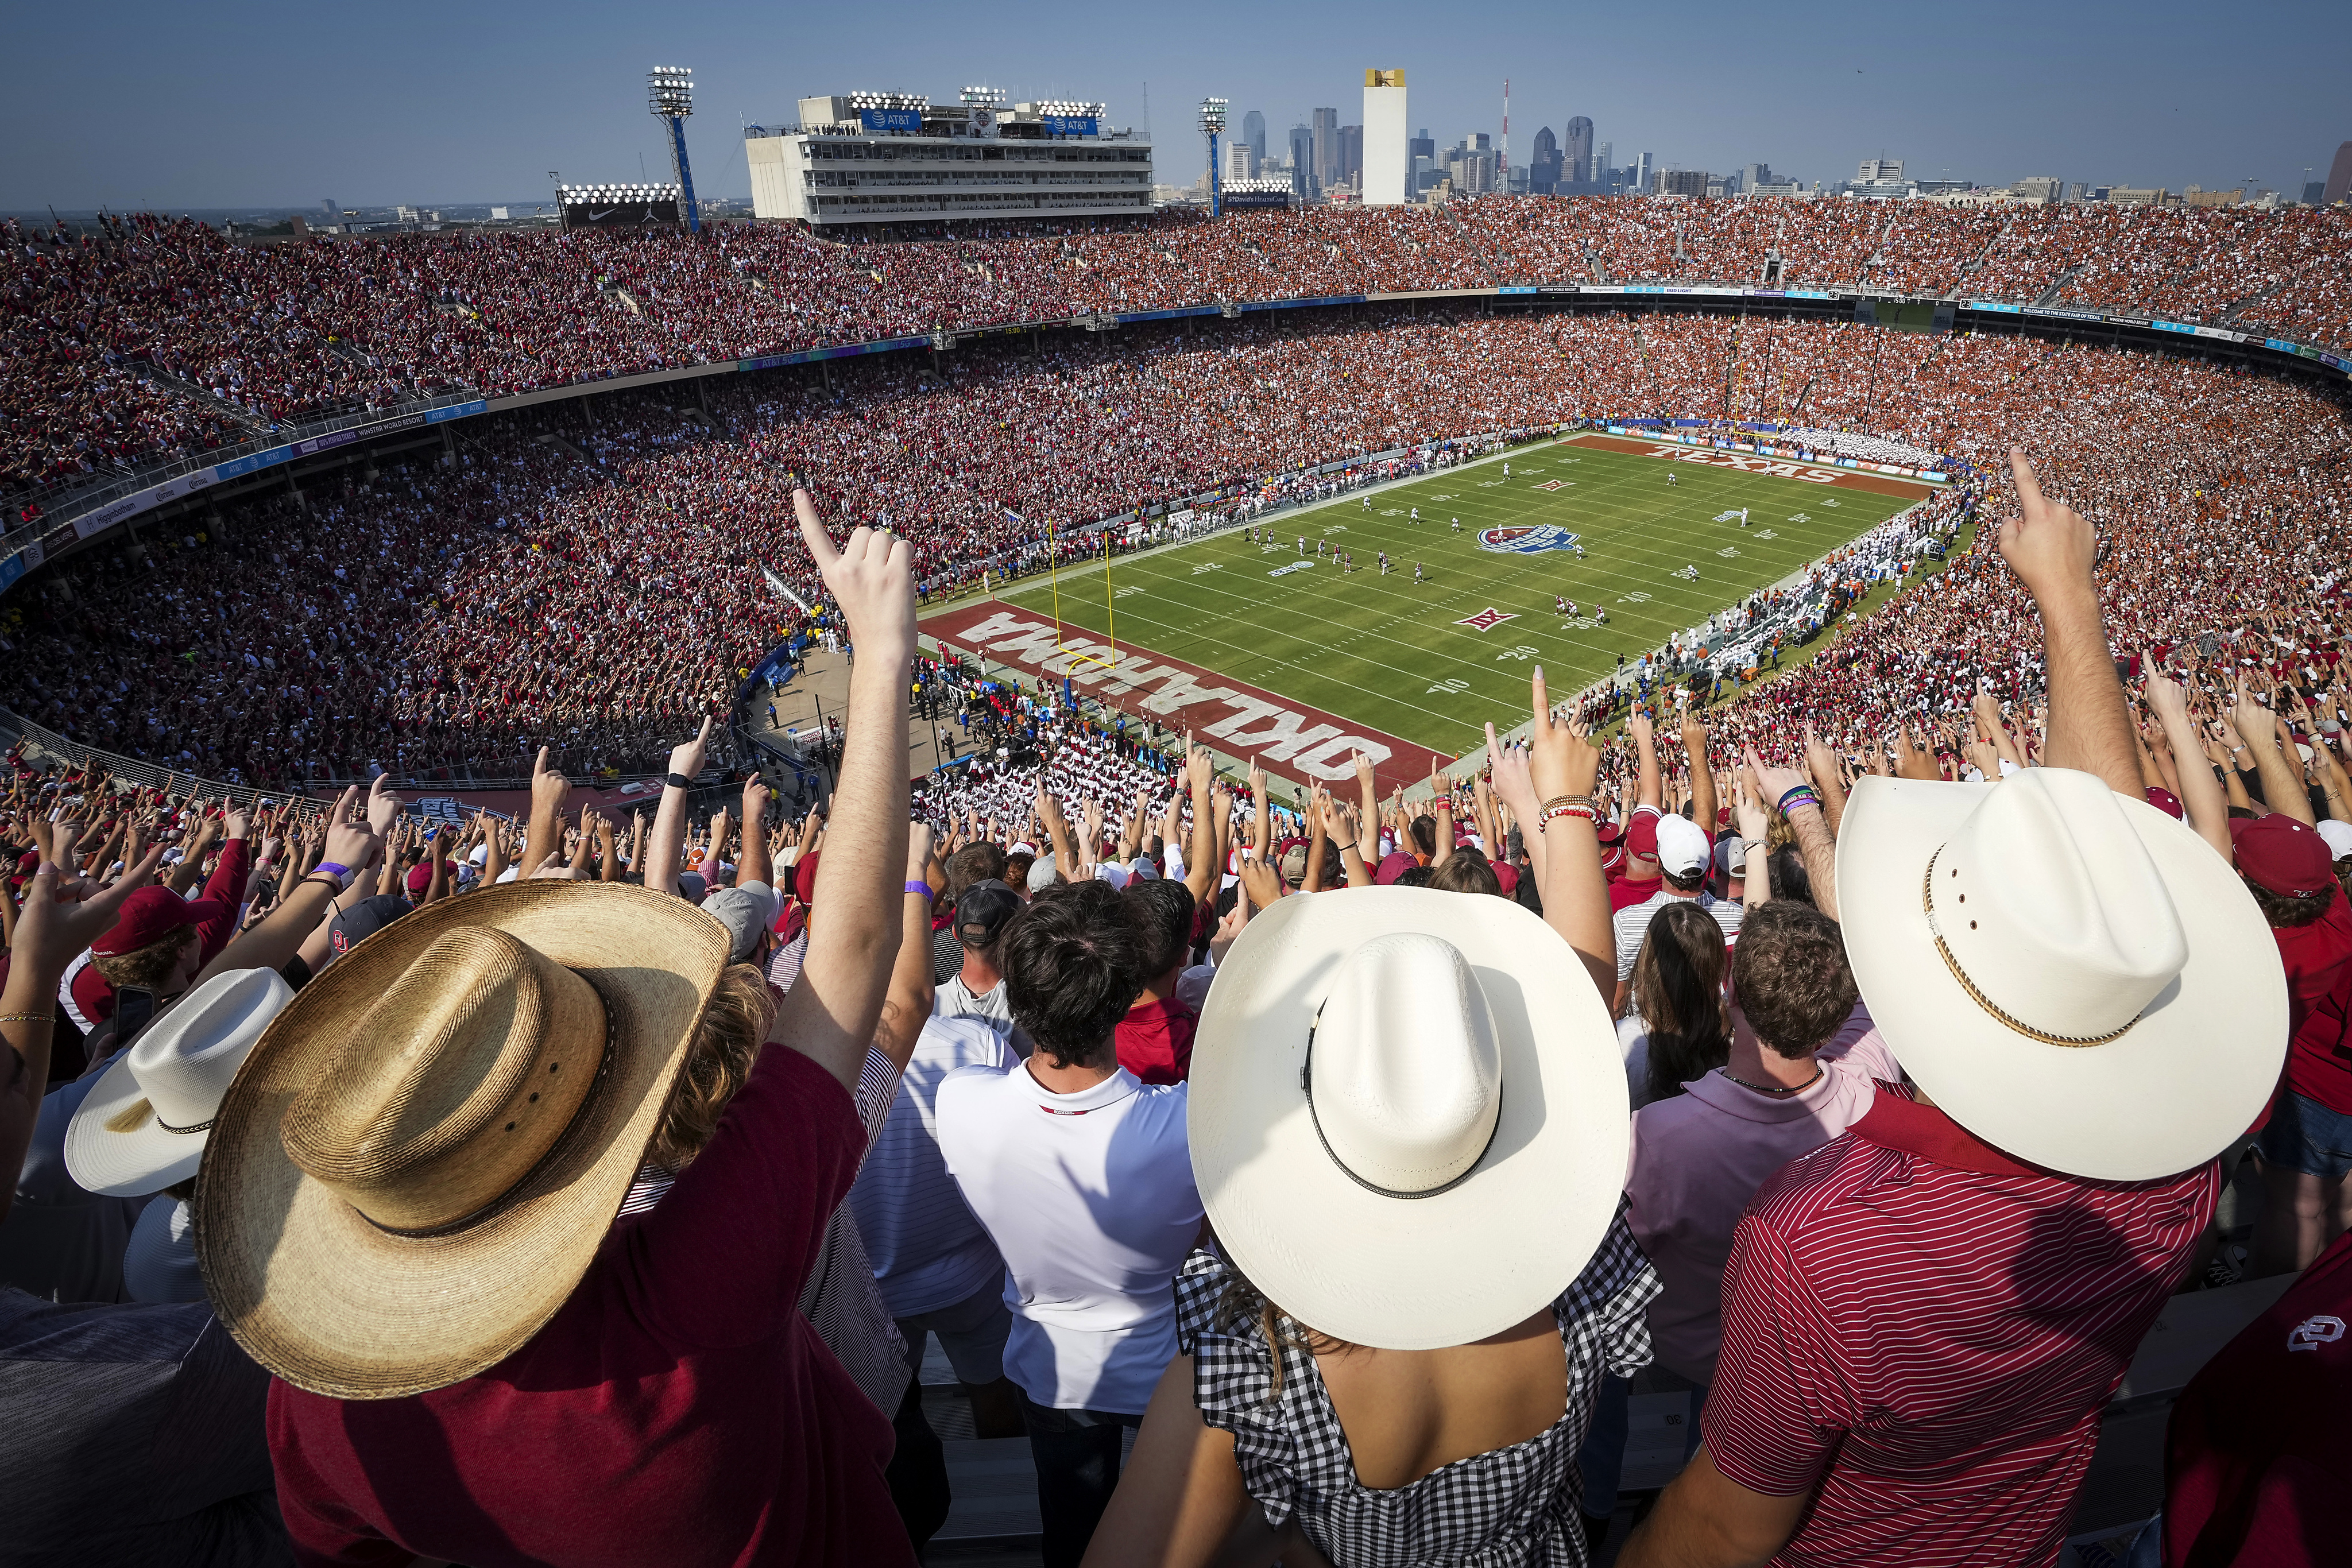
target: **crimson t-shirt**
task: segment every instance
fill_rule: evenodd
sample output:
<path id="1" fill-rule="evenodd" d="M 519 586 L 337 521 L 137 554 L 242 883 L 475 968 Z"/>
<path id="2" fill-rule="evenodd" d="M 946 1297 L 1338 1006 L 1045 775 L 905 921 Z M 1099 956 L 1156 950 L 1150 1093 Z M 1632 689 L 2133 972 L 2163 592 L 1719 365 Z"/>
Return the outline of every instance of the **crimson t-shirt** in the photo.
<path id="1" fill-rule="evenodd" d="M 1198 1022 L 1197 1015 L 1173 998 L 1160 1000 L 1143 999 L 1135 1004 L 1116 1028 L 1115 1045 L 1118 1063 L 1144 1083 L 1169 1085 L 1185 1082 Z"/>
<path id="2" fill-rule="evenodd" d="M 2337 896 L 2319 920 L 2300 927 L 2273 928 L 2290 991 L 2290 1049 L 2284 1075 L 2284 1087 L 2341 1114 L 2352 1115 L 2352 1041 L 2347 1039 L 2347 1017 L 2352 1017 L 2352 916 L 2347 916 L 2343 897 Z"/>
<path id="3" fill-rule="evenodd" d="M 2309 1568 L 2343 1560 L 2346 1497 L 2352 1496 L 2352 1428 L 2342 1417 L 2352 1399 L 2352 1341 L 2346 1329 L 2352 1313 L 2352 1234 L 2347 1234 L 2318 1257 L 2278 1301 L 2212 1357 L 2185 1388 L 2172 1412 L 2168 1435 L 2162 1559 L 2165 1568 Z"/>
<path id="4" fill-rule="evenodd" d="M 883 1474 L 895 1447 L 892 1427 L 817 1337 L 796 1303 L 830 1219 L 852 1183 L 866 1140 L 847 1090 L 809 1057 L 772 1043 L 702 1152 L 654 1208 L 616 1222 L 569 1300 L 528 1343 L 488 1371 L 419 1396 L 370 1401 L 339 1401 L 272 1381 L 267 1432 L 286 1527 L 302 1564 L 401 1565 L 415 1554 L 488 1568 L 544 1564 L 911 1564 L 916 1561 Z"/>

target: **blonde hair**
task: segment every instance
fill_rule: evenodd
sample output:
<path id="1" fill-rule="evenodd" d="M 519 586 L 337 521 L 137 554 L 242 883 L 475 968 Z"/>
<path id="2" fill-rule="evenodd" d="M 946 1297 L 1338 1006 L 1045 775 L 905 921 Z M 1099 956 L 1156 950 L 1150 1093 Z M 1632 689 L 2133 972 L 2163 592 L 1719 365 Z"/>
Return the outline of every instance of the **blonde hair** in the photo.
<path id="1" fill-rule="evenodd" d="M 1254 1324 L 1266 1342 L 1272 1364 L 1269 1403 L 1281 1395 L 1284 1374 L 1283 1350 L 1286 1345 L 1313 1354 L 1357 1348 L 1350 1343 L 1314 1330 L 1294 1319 L 1267 1299 L 1239 1270 L 1227 1263 L 1229 1277 L 1213 1314 L 1212 1326 L 1218 1333 L 1237 1336 Z"/>
<path id="2" fill-rule="evenodd" d="M 734 964 L 726 968 L 709 1003 L 661 1123 L 646 1150 L 646 1160 L 673 1173 L 685 1169 L 709 1141 L 728 1104 L 749 1079 L 777 1008 L 764 974 L 751 964 Z"/>

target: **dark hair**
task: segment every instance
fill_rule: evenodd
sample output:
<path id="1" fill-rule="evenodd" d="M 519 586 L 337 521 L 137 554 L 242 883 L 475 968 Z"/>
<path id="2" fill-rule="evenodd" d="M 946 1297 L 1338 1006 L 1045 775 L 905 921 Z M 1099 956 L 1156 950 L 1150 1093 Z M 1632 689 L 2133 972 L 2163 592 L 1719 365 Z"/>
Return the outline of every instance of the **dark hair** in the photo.
<path id="1" fill-rule="evenodd" d="M 1683 1092 L 1682 1085 L 1727 1062 L 1730 1036 L 1727 1011 L 1722 998 L 1726 966 L 1724 933 L 1715 918 L 1690 900 L 1664 904 L 1651 918 L 1631 976 L 1632 995 L 1647 1034 L 1648 1099 L 1657 1102 Z"/>
<path id="2" fill-rule="evenodd" d="M 1004 881 L 1007 865 L 1006 851 L 994 844 L 983 841 L 969 844 L 959 850 L 946 861 L 947 878 L 946 892 L 951 896 L 974 883 L 988 880 Z"/>
<path id="3" fill-rule="evenodd" d="M 1732 959 L 1733 993 L 1738 1009 L 1763 1046 L 1788 1059 L 1801 1059 L 1823 1044 L 1849 1017 L 1859 994 L 1844 951 L 1840 925 L 1815 907 L 1792 901 L 1773 901 L 1748 912 L 1741 925 Z"/>
<path id="4" fill-rule="evenodd" d="M 1138 878 L 1128 884 L 1127 895 L 1137 927 L 1145 981 L 1156 978 L 1183 962 L 1190 952 L 1195 920 L 1195 901 L 1186 883 L 1163 877 L 1155 879 Z"/>
<path id="5" fill-rule="evenodd" d="M 1114 1030 L 1139 993 L 1146 978 L 1138 927 L 1120 894 L 1097 879 L 1045 888 L 1008 923 L 998 958 L 1014 1020 L 1057 1069 L 1087 1063 L 1108 1050 Z"/>
<path id="6" fill-rule="evenodd" d="M 1661 876 L 1665 884 L 1684 894 L 1695 894 L 1704 887 L 1711 872 L 1711 862 L 1703 862 L 1700 866 L 1686 873 L 1676 873 L 1661 870 Z"/>
<path id="7" fill-rule="evenodd" d="M 2241 875 L 2267 923 L 2273 928 L 2291 929 L 2311 925 L 2321 918 L 2337 896 L 2337 888 L 2332 884 L 2324 886 L 2315 893 L 2299 897 L 2279 894 Z"/>
<path id="8" fill-rule="evenodd" d="M 1433 873 L 1428 866 L 1416 864 L 1402 871 L 1392 885 L 1411 887 L 1430 887 L 1433 882 Z"/>
<path id="9" fill-rule="evenodd" d="M 1790 847 L 1771 851 L 1768 856 L 1766 865 L 1769 895 L 1771 900 L 1790 899 L 1811 905 L 1815 903 L 1808 872 L 1799 852 Z"/>
<path id="10" fill-rule="evenodd" d="M 1500 882 L 1485 854 L 1473 846 L 1465 846 L 1457 850 L 1432 869 L 1428 886 L 1442 891 L 1501 895 Z"/>
<path id="11" fill-rule="evenodd" d="M 1436 821 L 1433 815 L 1424 814 L 1414 817 L 1410 825 L 1411 835 L 1422 854 L 1433 856 L 1436 849 Z"/>

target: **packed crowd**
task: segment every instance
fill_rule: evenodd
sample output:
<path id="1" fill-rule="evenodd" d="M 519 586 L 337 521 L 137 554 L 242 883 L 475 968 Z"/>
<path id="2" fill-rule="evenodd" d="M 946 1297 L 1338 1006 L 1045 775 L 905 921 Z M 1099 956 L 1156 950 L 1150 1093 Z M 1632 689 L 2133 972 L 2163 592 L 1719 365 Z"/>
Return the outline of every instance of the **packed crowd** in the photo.
<path id="1" fill-rule="evenodd" d="M 715 225 L 704 234 L 490 233 L 239 245 L 194 221 L 134 214 L 81 231 L 6 224 L 0 250 L 0 492 L 121 471 L 253 436 L 277 423 L 456 392 L 490 397 L 638 371 L 934 332 L 1223 302 L 1548 283 L 1678 279 L 1886 289 L 2156 311 L 2185 319 L 2242 323 L 2340 348 L 2352 343 L 2352 221 L 2340 210 L 2162 209 L 2082 205 L 1960 208 L 1927 204 L 1490 197 L 1441 207 L 1327 207 L 982 238 L 839 246 L 788 225 Z"/>
<path id="2" fill-rule="evenodd" d="M 915 657 L 918 570 L 908 541 L 860 527 L 837 545 L 805 492 L 792 497 L 803 549 L 856 649 L 830 814 L 783 821 L 757 774 L 707 823 L 687 813 L 711 729 L 674 747 L 651 818 L 602 819 L 542 750 L 522 822 L 415 823 L 383 779 L 332 801 L 229 801 L 7 758 L 0 1008 L 0 1325 L 13 1552 L 40 1561 L 912 1563 L 946 1515 L 950 1485 L 916 1372 L 936 1333 L 982 1436 L 1026 1438 L 1049 1565 L 1406 1563 L 1692 1564 L 2058 1563 L 2109 1400 L 2172 1295 L 2251 1272 L 2296 1274 L 2273 1306 L 2222 1302 L 2226 1343 L 2179 1396 L 2136 1563 L 2327 1562 L 2347 1521 L 2335 1402 L 2352 1391 L 2343 1128 L 2352 1120 L 2352 684 L 2317 653 L 2183 643 L 2122 670 L 2095 522 L 2043 490 L 2017 449 L 1993 560 L 2015 580 L 2041 679 L 2030 706 L 1981 697 L 1974 773 L 1906 743 L 1866 758 L 1637 713 L 1622 775 L 1533 674 L 1526 737 L 1412 805 L 1357 787 L 1282 804 L 1187 741 L 1075 718 L 1047 692 L 975 681 Z M 1008 763 L 907 813 L 908 695 L 956 704 Z M 1622 1502 L 1632 1380 L 1682 1396 L 1687 1463 L 1646 1507 Z M 2250 1156 L 2264 1197 L 2250 1255 L 2224 1253 L 2219 1199 Z M 1034 751 L 1026 799 L 992 792 Z"/>
<path id="3" fill-rule="evenodd" d="M 290 784 L 310 777 L 514 775 L 541 743 L 576 774 L 649 771 L 680 718 L 727 712 L 747 674 L 803 619 L 766 577 L 817 605 L 822 585 L 778 545 L 772 519 L 796 479 L 812 486 L 830 517 L 875 518 L 911 541 L 926 593 L 1039 567 L 1051 549 L 1066 559 L 1099 548 L 1070 527 L 1149 505 L 1192 500 L 1202 519 L 1247 515 L 1383 472 L 1310 473 L 1333 459 L 1404 450 L 1404 466 L 1449 460 L 1449 447 L 1598 416 L 1759 417 L 1951 455 L 1962 473 L 1997 467 L 1983 432 L 2011 431 L 2050 455 L 2053 485 L 2085 496 L 2116 533 L 2101 571 L 2111 612 L 2137 641 L 2231 632 L 2271 595 L 2302 593 L 2341 549 L 2342 409 L 2316 391 L 2198 361 L 1987 335 L 1938 338 L 1815 322 L 1609 314 L 1511 318 L 1436 313 L 1375 323 L 1164 325 L 1034 354 L 1003 347 L 746 380 L 697 409 L 635 393 L 484 424 L 442 465 L 410 455 L 381 469 L 355 465 L 298 496 L 274 488 L 219 517 L 52 569 L 0 605 L 0 702 L 74 739 L 227 782 Z M 1896 721 L 1948 721 L 1987 680 L 2010 700 L 2032 689 L 2031 628 L 2012 583 L 1981 559 L 1964 559 L 1889 612 L 1845 626 L 1827 657 L 1751 696 L 1764 733 L 1799 709 L 1855 747 Z M 1909 574 L 1911 558 L 1843 574 L 1827 568 L 1823 587 Z M 716 589 L 757 612 L 718 610 Z"/>

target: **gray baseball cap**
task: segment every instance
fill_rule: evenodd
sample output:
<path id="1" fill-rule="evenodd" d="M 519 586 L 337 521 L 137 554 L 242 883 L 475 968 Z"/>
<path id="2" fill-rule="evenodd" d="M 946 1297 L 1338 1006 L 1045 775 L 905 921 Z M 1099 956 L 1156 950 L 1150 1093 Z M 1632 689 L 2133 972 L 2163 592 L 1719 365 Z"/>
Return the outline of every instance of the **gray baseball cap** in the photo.
<path id="1" fill-rule="evenodd" d="M 746 962 L 756 953 L 761 936 L 772 927 L 780 904 L 774 890 L 763 883 L 751 882 L 740 885 L 714 890 L 702 901 L 701 909 L 719 920 L 730 932 L 730 960 L 736 962 Z"/>
<path id="2" fill-rule="evenodd" d="M 1032 894 L 1042 892 L 1054 886 L 1059 879 L 1055 852 L 1049 851 L 1040 854 L 1030 868 L 1027 878 L 1027 887 Z"/>

